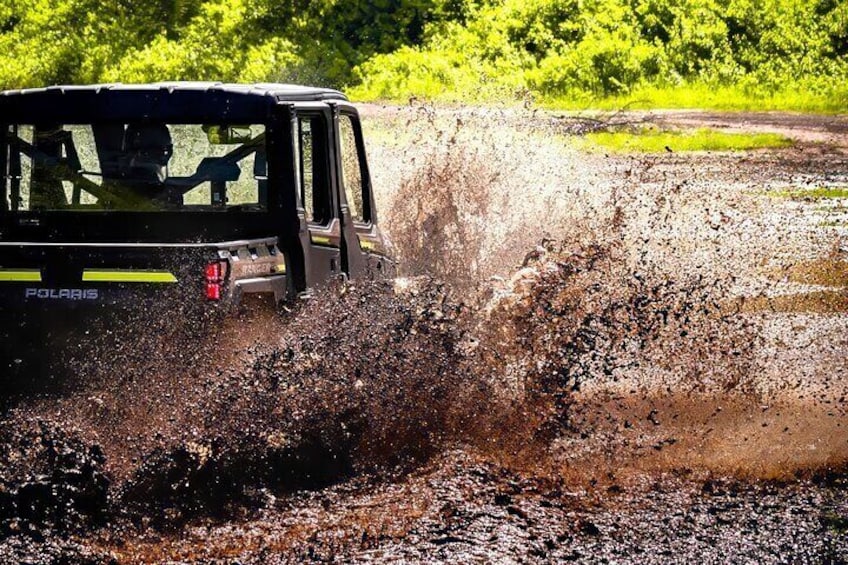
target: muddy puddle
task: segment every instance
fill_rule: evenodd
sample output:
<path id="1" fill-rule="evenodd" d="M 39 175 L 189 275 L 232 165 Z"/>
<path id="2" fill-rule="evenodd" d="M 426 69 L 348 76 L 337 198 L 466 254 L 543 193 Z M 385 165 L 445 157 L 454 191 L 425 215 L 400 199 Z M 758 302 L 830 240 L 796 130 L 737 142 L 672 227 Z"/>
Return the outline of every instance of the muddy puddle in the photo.
<path id="1" fill-rule="evenodd" d="M 27 397 L 6 410 L 0 429 L 0 563 L 36 563 L 559 562 L 669 563 L 674 562 L 843 563 L 848 552 L 848 356 L 848 326 L 845 234 L 840 226 L 809 219 L 816 210 L 773 196 L 797 180 L 826 183 L 848 161 L 839 146 L 823 146 L 805 134 L 794 147 L 775 151 L 630 157 L 580 153 L 568 145 L 569 123 L 533 112 L 368 108 L 370 153 L 383 220 L 402 265 L 403 277 L 391 282 L 341 285 L 275 311 L 252 304 L 228 319 L 195 319 L 186 311 L 176 327 L 165 305 L 161 323 L 131 324 L 68 352 L 74 387 L 51 395 Z"/>

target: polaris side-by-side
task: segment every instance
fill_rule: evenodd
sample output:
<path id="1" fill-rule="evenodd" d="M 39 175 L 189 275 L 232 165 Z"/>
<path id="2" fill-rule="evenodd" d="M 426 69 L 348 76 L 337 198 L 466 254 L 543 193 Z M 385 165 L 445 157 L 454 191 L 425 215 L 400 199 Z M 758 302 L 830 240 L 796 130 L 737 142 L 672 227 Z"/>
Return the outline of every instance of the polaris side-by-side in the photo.
<path id="1" fill-rule="evenodd" d="M 180 82 L 139 85 L 62 86 L 0 92 L 0 300 L 4 361 L 15 356 L 21 340 L 51 313 L 110 308 L 141 296 L 165 295 L 206 304 L 238 303 L 246 294 L 264 294 L 278 301 L 309 292 L 336 277 L 391 277 L 395 269 L 379 229 L 358 113 L 342 93 L 329 89 L 277 84 L 242 85 Z"/>

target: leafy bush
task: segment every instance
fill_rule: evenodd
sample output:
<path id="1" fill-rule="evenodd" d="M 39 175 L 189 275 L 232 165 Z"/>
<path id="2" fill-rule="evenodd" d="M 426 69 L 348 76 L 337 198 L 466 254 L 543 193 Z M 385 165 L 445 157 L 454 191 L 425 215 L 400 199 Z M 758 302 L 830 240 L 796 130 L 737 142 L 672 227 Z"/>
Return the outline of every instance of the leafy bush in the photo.
<path id="1" fill-rule="evenodd" d="M 666 98 L 669 105 L 705 104 L 696 96 L 674 100 L 673 94 L 720 93 L 731 97 L 727 104 L 717 99 L 714 105 L 738 107 L 756 105 L 837 110 L 846 108 L 848 68 L 848 4 L 838 0 L 464 0 L 294 0 L 282 4 L 273 0 L 156 0 L 140 4 L 121 0 L 102 5 L 94 0 L 35 0 L 0 5 L 0 88 L 10 88 L 62 83 L 191 79 L 245 81 L 289 81 L 348 88 L 356 97 L 405 100 L 414 96 L 445 100 L 525 100 L 532 97 L 550 104 L 586 104 L 605 99 L 623 103 Z"/>
<path id="2" fill-rule="evenodd" d="M 432 26 L 423 46 L 413 52 L 401 51 L 372 59 L 357 69 L 355 77 L 362 85 L 353 92 L 362 97 L 406 98 L 410 93 L 449 100 L 486 91 L 501 99 L 506 91 L 522 97 L 528 92 L 557 105 L 578 105 L 613 96 L 618 103 L 633 102 L 656 88 L 673 96 L 675 91 L 720 93 L 729 99 L 725 102 L 713 96 L 713 105 L 735 107 L 757 105 L 810 109 L 837 110 L 846 106 L 844 79 L 848 70 L 848 5 L 832 0 L 804 3 L 785 0 L 633 0 L 504 0 L 471 4 L 467 25 Z M 444 71 L 416 61 L 453 61 L 455 67 L 446 80 Z M 705 104 L 704 99 L 694 95 L 682 105 Z M 476 76 L 479 84 L 468 88 L 463 84 Z M 682 104 L 672 99 L 663 102 L 673 106 Z"/>

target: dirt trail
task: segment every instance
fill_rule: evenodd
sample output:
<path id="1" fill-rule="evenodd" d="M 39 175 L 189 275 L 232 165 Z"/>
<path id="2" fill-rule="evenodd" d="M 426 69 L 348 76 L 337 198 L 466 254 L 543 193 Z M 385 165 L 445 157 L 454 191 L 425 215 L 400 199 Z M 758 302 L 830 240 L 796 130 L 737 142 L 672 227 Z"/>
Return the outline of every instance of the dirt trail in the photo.
<path id="1" fill-rule="evenodd" d="M 733 131 L 779 133 L 803 144 L 824 144 L 828 149 L 842 151 L 848 149 L 848 115 L 822 115 L 776 112 L 753 112 L 721 113 L 697 111 L 669 111 L 661 112 L 655 111 L 649 113 L 636 115 L 659 124 L 680 127 L 708 127 Z"/>
<path id="2" fill-rule="evenodd" d="M 666 125 L 778 131 L 799 141 L 793 148 L 736 153 L 680 153 L 640 156 L 579 152 L 565 142 L 575 117 L 515 110 L 364 107 L 374 186 L 384 221 L 407 276 L 393 287 L 360 283 L 337 288 L 288 312 L 255 314 L 246 330 L 234 323 L 210 335 L 197 335 L 146 359 L 120 352 L 121 376 L 105 356 L 81 372 L 81 389 L 65 397 L 30 402 L 6 413 L 0 436 L 0 562 L 87 563 L 500 562 L 659 563 L 701 561 L 841 563 L 848 554 L 848 411 L 848 297 L 845 198 L 813 196 L 818 187 L 848 187 L 848 118 L 780 114 L 632 113 L 622 118 Z"/>

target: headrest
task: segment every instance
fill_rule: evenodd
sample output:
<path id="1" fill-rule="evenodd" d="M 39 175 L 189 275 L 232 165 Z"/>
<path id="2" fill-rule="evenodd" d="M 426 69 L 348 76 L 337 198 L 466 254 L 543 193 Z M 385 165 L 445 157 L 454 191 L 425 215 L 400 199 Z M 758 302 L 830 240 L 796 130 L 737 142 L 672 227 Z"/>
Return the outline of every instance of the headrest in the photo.
<path id="1" fill-rule="evenodd" d="M 124 137 L 124 150 L 129 151 L 148 152 L 154 155 L 158 155 L 165 154 L 170 157 L 172 149 L 172 139 L 168 127 L 163 124 L 130 124 L 127 128 Z"/>

